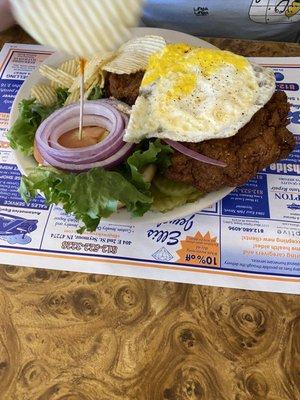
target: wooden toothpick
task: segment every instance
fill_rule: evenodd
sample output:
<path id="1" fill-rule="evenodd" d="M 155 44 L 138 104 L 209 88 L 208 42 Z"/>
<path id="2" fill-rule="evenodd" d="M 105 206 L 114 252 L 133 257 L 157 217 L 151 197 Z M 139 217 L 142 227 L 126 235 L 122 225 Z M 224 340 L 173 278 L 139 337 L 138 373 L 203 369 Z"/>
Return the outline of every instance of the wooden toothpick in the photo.
<path id="1" fill-rule="evenodd" d="M 85 60 L 81 58 L 79 62 L 80 62 L 80 78 L 81 76 L 80 85 L 80 108 L 79 123 L 79 127 L 78 136 L 79 140 L 82 140 L 83 136 L 83 121 L 84 101 L 84 74 Z"/>

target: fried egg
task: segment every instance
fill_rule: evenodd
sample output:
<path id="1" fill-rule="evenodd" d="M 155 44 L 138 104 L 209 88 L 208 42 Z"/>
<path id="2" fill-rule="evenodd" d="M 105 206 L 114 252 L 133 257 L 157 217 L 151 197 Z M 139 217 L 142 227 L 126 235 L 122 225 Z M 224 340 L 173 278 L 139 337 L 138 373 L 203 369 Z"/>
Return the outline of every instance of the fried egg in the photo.
<path id="1" fill-rule="evenodd" d="M 144 138 L 155 137 L 190 142 L 200 142 L 204 140 L 231 137 L 251 119 L 254 114 L 268 102 L 275 90 L 275 78 L 272 69 L 259 66 L 250 62 L 244 57 L 225 51 L 207 48 L 192 47 L 185 44 L 167 44 L 163 50 L 151 56 L 141 84 L 139 95 L 132 109 L 129 123 L 124 136 L 124 140 L 130 142 L 139 142 Z"/>

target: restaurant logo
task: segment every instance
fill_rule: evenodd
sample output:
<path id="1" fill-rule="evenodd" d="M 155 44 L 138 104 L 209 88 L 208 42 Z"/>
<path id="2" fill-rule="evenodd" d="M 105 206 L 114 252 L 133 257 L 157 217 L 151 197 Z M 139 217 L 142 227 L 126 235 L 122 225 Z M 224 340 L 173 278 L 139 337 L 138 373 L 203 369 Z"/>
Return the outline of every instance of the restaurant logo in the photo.
<path id="1" fill-rule="evenodd" d="M 27 219 L 21 217 L 3 213 L 0 213 L 0 240 L 5 241 L 10 244 L 21 244 L 25 245 L 31 242 L 32 240 L 29 234 L 37 229 L 37 220 Z"/>
<path id="2" fill-rule="evenodd" d="M 191 230 L 194 226 L 194 222 L 195 214 L 193 214 L 187 217 L 176 219 L 166 222 L 158 223 L 154 229 L 147 229 L 147 237 L 158 243 L 163 243 L 167 245 L 177 245 L 183 233 Z"/>

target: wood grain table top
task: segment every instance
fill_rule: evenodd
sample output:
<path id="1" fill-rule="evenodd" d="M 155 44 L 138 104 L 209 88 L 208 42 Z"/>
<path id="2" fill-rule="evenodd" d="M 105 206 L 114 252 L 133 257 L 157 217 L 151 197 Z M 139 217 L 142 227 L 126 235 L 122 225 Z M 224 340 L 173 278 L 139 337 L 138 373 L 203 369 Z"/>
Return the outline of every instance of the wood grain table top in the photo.
<path id="1" fill-rule="evenodd" d="M 1 265 L 0 270 L 0 400 L 266 400 L 300 400 L 300 296 L 295 296 L 182 284 L 28 268 Z M 296 44 L 208 38 L 213 44 L 247 56 L 300 56 L 300 45 Z M 19 26 L 0 34 L 0 47 L 6 42 L 35 43 Z"/>

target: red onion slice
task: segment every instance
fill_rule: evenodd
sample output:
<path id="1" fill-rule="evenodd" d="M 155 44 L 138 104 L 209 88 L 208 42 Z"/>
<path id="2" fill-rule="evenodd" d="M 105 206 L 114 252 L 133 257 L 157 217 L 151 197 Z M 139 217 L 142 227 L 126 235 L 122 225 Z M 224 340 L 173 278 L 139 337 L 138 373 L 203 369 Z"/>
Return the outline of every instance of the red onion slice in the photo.
<path id="1" fill-rule="evenodd" d="M 190 149 L 178 142 L 168 139 L 164 139 L 164 141 L 177 151 L 191 158 L 196 159 L 196 160 L 204 163 L 222 167 L 224 168 L 228 165 L 222 161 L 210 158 L 197 152 Z"/>
<path id="2" fill-rule="evenodd" d="M 118 165 L 122 161 L 127 158 L 132 151 L 132 143 L 126 143 L 121 149 L 106 159 L 101 161 L 89 163 L 89 162 L 83 164 L 62 162 L 52 157 L 47 155 L 44 159 L 46 163 L 56 168 L 64 170 L 72 171 L 76 172 L 77 171 L 85 171 L 94 168 L 100 167 L 107 168 L 111 168 Z"/>
<path id="3" fill-rule="evenodd" d="M 84 127 L 94 122 L 94 118 L 96 119 L 100 116 L 105 126 L 111 133 L 104 141 L 95 145 L 76 149 L 80 153 L 84 153 L 90 150 L 97 150 L 100 146 L 103 150 L 107 147 L 114 141 L 115 131 L 118 133 L 119 129 L 124 128 L 124 116 L 118 111 L 107 103 L 106 101 L 100 100 L 96 101 L 89 101 L 85 103 L 84 108 L 85 115 L 84 118 Z M 38 145 L 45 147 L 48 141 L 55 142 L 66 132 L 77 127 L 79 122 L 75 119 L 78 114 L 79 104 L 76 103 L 58 110 L 52 114 L 41 124 L 36 133 L 35 137 Z M 75 149 L 65 148 L 65 152 L 73 152 Z M 109 122 L 104 123 L 104 118 Z"/>
<path id="4" fill-rule="evenodd" d="M 61 136 L 68 131 L 78 127 L 79 104 L 76 103 L 58 110 L 49 116 L 38 128 L 35 137 L 37 149 L 40 153 L 45 163 L 64 170 L 77 171 L 87 170 L 96 167 L 110 168 L 121 162 L 133 149 L 135 145 L 126 143 L 123 140 L 124 131 L 128 122 L 128 116 L 118 110 L 105 100 L 98 100 L 94 101 L 86 101 L 84 105 L 84 115 L 83 126 L 101 126 L 110 132 L 104 140 L 96 144 L 81 148 L 68 148 L 61 145 L 58 141 Z"/>

